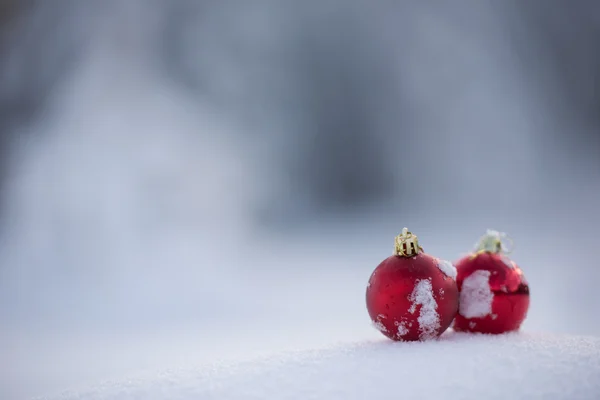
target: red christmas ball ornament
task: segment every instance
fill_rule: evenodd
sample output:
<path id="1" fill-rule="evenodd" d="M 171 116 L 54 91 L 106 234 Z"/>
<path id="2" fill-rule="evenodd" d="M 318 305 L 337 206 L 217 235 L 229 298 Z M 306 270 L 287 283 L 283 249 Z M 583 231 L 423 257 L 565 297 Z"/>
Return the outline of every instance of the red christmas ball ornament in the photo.
<path id="1" fill-rule="evenodd" d="M 507 249 L 504 245 L 503 239 L 507 238 L 506 234 L 495 231 L 490 230 L 482 237 L 473 252 L 460 260 L 455 264 L 457 269 L 457 282 L 460 293 L 459 302 L 459 310 L 453 325 L 454 330 L 459 331 L 498 334 L 518 330 L 526 317 L 529 306 L 529 286 L 522 271 L 515 262 L 507 257 Z"/>
<path id="2" fill-rule="evenodd" d="M 394 254 L 381 262 L 373 272 L 368 282 L 366 293 L 366 303 L 368 312 L 374 326 L 383 334 L 392 340 L 401 341 L 423 341 L 437 338 L 449 327 L 458 310 L 458 288 L 455 281 L 456 269 L 451 263 L 424 253 L 416 236 L 404 228 L 402 234 L 396 237 Z"/>

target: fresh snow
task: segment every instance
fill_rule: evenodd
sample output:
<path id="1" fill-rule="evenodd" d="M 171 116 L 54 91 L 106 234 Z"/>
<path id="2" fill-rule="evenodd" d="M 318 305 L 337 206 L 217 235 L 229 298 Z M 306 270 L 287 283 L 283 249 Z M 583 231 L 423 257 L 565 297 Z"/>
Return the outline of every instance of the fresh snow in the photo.
<path id="1" fill-rule="evenodd" d="M 118 400 L 141 399 L 145 400 L 260 399 L 341 399 L 345 400 L 398 398 L 407 399 L 507 399 L 516 400 L 546 399 L 600 399 L 600 338 L 579 336 L 520 333 L 497 336 L 476 335 L 448 332 L 437 341 L 421 342 L 395 342 L 385 339 L 336 346 L 318 350 L 282 354 L 247 362 L 168 370 L 149 375 L 109 382 L 85 390 L 66 392 L 43 400 Z"/>
<path id="2" fill-rule="evenodd" d="M 409 332 L 408 328 L 406 327 L 406 323 L 407 322 L 403 321 L 398 323 L 396 323 L 397 327 L 397 335 L 400 339 L 401 338 Z"/>
<path id="3" fill-rule="evenodd" d="M 436 333 L 440 326 L 439 316 L 437 312 L 437 304 L 434 298 L 433 293 L 432 285 L 430 280 L 426 279 L 417 282 L 410 298 L 412 302 L 411 308 L 409 310 L 410 313 L 414 313 L 419 305 L 421 306 L 417 320 L 419 324 L 419 335 L 422 340 L 429 340 L 437 337 Z"/>
<path id="4" fill-rule="evenodd" d="M 515 265 L 513 261 L 509 258 L 505 256 L 501 258 L 503 262 L 508 268 L 513 269 L 515 268 Z"/>
<path id="5" fill-rule="evenodd" d="M 387 330 L 381 321 L 377 320 L 372 322 L 374 327 L 378 330 L 382 332 L 387 332 Z"/>
<path id="6" fill-rule="evenodd" d="M 479 318 L 484 317 L 490 314 L 492 309 L 493 294 L 489 286 L 490 271 L 477 270 L 464 279 L 459 301 L 459 313 L 466 318 Z"/>
<path id="7" fill-rule="evenodd" d="M 450 262 L 446 260 L 438 259 L 437 262 L 437 267 L 447 276 L 453 278 L 451 279 L 456 279 L 457 273 L 457 271 L 454 265 Z"/>

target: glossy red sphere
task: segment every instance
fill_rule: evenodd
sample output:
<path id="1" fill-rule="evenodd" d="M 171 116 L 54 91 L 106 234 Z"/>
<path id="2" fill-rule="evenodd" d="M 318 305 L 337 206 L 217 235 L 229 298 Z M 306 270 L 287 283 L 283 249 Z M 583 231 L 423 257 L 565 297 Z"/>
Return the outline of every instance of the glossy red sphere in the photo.
<path id="1" fill-rule="evenodd" d="M 366 301 L 368 312 L 375 327 L 383 334 L 391 339 L 401 341 L 410 341 L 434 339 L 443 333 L 450 325 L 457 312 L 458 306 L 458 289 L 454 279 L 455 269 L 449 262 L 438 259 L 423 253 L 411 257 L 391 256 L 379 264 L 370 277 L 366 292 Z"/>
<path id="2" fill-rule="evenodd" d="M 457 273 L 457 282 L 460 293 L 459 311 L 454 322 L 453 328 L 457 331 L 462 331 L 497 334 L 518 330 L 526 317 L 529 306 L 529 287 L 521 269 L 505 255 L 487 252 L 476 255 L 470 255 L 463 258 L 456 263 Z"/>

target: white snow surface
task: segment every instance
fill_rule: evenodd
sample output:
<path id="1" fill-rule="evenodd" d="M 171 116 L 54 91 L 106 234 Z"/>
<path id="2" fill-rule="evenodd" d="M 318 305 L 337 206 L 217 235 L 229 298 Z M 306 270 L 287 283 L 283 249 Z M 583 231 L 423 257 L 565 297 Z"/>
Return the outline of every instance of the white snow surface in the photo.
<path id="1" fill-rule="evenodd" d="M 446 260 L 441 259 L 437 259 L 437 267 L 447 276 L 453 278 L 451 279 L 456 279 L 457 273 L 456 267 L 450 262 Z"/>
<path id="2" fill-rule="evenodd" d="M 283 354 L 246 362 L 167 370 L 151 375 L 104 383 L 95 387 L 75 392 L 66 392 L 45 400 L 120 400 L 137 399 L 152 400 L 229 399 L 342 399 L 346 400 L 380 398 L 441 399 L 596 399 L 600 398 L 600 338 L 592 337 L 523 333 L 495 336 L 463 334 L 449 331 L 440 340 L 428 342 L 394 342 L 384 339 L 335 346 L 317 350 Z"/>
<path id="3" fill-rule="evenodd" d="M 484 317 L 490 314 L 492 310 L 493 293 L 492 293 L 489 285 L 490 271 L 477 270 L 464 279 L 459 301 L 459 313 L 466 318 L 479 318 Z"/>

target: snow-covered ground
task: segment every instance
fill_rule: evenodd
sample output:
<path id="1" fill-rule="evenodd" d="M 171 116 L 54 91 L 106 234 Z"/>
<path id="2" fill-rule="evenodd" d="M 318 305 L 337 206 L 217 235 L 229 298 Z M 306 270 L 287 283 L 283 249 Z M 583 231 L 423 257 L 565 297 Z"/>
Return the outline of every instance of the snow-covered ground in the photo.
<path id="1" fill-rule="evenodd" d="M 93 299 L 82 298 L 81 311 L 97 310 L 86 320 L 75 308 L 12 330 L 7 325 L 0 331 L 3 362 L 0 366 L 2 399 L 23 399 L 35 396 L 52 399 L 253 398 L 354 398 L 365 398 L 368 389 L 383 396 L 395 396 L 396 390 L 415 397 L 480 398 L 481 393 L 499 397 L 510 394 L 512 398 L 594 399 L 598 392 L 600 338 L 573 335 L 579 332 L 597 335 L 599 331 L 592 304 L 598 304 L 593 292 L 594 283 L 560 274 L 560 269 L 553 270 L 557 277 L 548 278 L 546 264 L 571 262 L 572 269 L 582 268 L 577 255 L 560 256 L 526 247 L 532 237 L 544 244 L 549 238 L 519 233 L 525 239 L 514 258 L 522 265 L 532 288 L 532 307 L 521 334 L 490 338 L 447 333 L 439 343 L 392 344 L 371 326 L 364 303 L 365 284 L 374 266 L 391 252 L 395 223 L 371 218 L 373 225 L 363 221 L 355 226 L 339 224 L 310 238 L 305 234 L 253 240 L 252 246 L 239 245 L 239 253 L 216 249 L 222 256 L 221 271 L 198 275 L 192 283 L 183 282 L 191 277 L 176 267 L 153 278 L 164 284 L 143 289 L 149 278 L 139 284 L 119 278 L 132 285 L 127 296 L 101 306 Z M 450 259 L 467 235 L 450 240 L 431 233 L 433 229 L 423 225 L 419 231 L 426 251 Z M 156 289 L 164 290 L 164 297 L 154 295 Z M 248 269 L 238 269 L 239 263 L 247 263 Z M 370 234 L 378 226 L 382 234 Z M 64 296 L 74 300 L 76 292 Z M 127 304 L 127 298 L 140 304 Z"/>
<path id="2" fill-rule="evenodd" d="M 128 379 L 102 383 L 86 390 L 66 392 L 46 399 L 65 400 L 112 400 L 135 399 L 155 400 L 224 399 L 395 399 L 399 398 L 420 399 L 590 399 L 597 399 L 600 391 L 600 338 L 535 334 L 510 334 L 496 337 L 447 333 L 438 342 L 418 343 L 395 343 L 385 340 L 373 340 L 310 351 L 290 353 L 236 364 L 217 364 L 194 369 L 165 370 L 157 374 L 146 376 L 133 376 Z"/>

